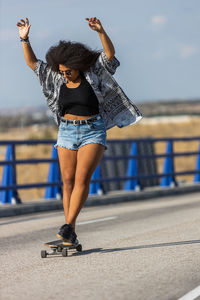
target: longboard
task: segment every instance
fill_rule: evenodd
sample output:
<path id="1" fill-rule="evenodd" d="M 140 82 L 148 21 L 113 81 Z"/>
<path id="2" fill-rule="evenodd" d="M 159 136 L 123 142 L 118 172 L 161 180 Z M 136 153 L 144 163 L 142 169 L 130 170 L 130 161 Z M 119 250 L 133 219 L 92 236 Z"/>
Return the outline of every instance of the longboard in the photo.
<path id="1" fill-rule="evenodd" d="M 49 255 L 56 255 L 61 253 L 63 257 L 67 257 L 68 255 L 68 250 L 72 249 L 76 249 L 78 253 L 82 251 L 82 246 L 83 245 L 79 244 L 75 246 L 76 245 L 68 245 L 63 243 L 66 243 L 62 240 L 56 240 L 54 241 L 48 242 L 43 245 L 50 247 L 52 250 L 52 252 L 48 252 L 45 250 L 41 250 L 41 256 L 42 258 L 46 258 Z"/>

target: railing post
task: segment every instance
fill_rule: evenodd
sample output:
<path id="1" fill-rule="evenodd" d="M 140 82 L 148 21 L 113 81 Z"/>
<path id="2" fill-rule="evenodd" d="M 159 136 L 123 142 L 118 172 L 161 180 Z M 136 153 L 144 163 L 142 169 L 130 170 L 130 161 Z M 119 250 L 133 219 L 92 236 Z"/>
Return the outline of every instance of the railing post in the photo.
<path id="1" fill-rule="evenodd" d="M 172 156 L 167 156 L 165 159 L 163 169 L 163 174 L 172 173 L 174 173 L 174 168 L 173 151 L 173 143 L 171 140 L 167 142 L 166 153 L 167 154 L 172 154 Z M 171 176 L 165 176 L 161 178 L 160 186 L 177 186 L 177 183 L 175 179 L 174 175 L 169 175 Z"/>
<path id="2" fill-rule="evenodd" d="M 12 152 L 12 169 L 13 179 L 12 181 L 13 185 L 17 185 L 17 181 L 16 166 L 16 158 L 15 149 L 15 145 L 14 142 L 11 146 Z M 18 193 L 17 189 L 14 189 L 13 191 L 12 204 L 16 204 L 17 202 L 17 204 L 21 203 L 21 200 L 18 194 Z"/>
<path id="3" fill-rule="evenodd" d="M 13 143 L 12 145 L 8 145 L 7 148 L 5 159 L 7 161 L 12 161 L 12 165 L 5 165 L 3 169 L 3 171 L 1 185 L 2 186 L 16 185 L 16 165 L 15 160 L 16 162 L 15 155 L 15 146 Z M 9 203 L 12 204 L 21 203 L 21 199 L 19 197 L 18 193 L 16 189 L 12 190 L 8 190 L 2 191 L 0 193 L 0 202 L 3 204 Z"/>
<path id="4" fill-rule="evenodd" d="M 130 176 L 137 176 L 138 174 L 138 169 L 137 160 L 136 158 L 133 158 L 129 159 L 126 175 L 127 177 Z M 131 180 L 126 180 L 124 186 L 124 190 L 139 190 L 140 188 L 139 184 L 138 179 L 129 179 Z M 135 142 L 134 141 L 131 145 L 130 155 L 137 155 L 137 143 Z"/>
<path id="5" fill-rule="evenodd" d="M 196 171 L 200 171 L 200 153 L 197 155 L 196 164 Z M 193 182 L 200 182 L 200 173 L 195 173 Z M 200 152 L 200 141 L 199 144 L 198 151 Z"/>
<path id="6" fill-rule="evenodd" d="M 104 192 L 102 186 L 100 182 L 90 182 L 89 189 L 89 194 L 97 194 L 102 195 Z M 98 179 L 102 178 L 101 177 L 100 164 L 100 162 L 97 167 L 92 175 L 92 176 L 91 180 Z"/>
<path id="7" fill-rule="evenodd" d="M 48 186 L 47 188 L 46 186 L 44 198 L 46 199 L 55 198 L 58 200 L 60 200 L 62 196 L 61 187 L 55 186 Z M 60 178 L 59 174 L 60 170 L 59 170 L 57 162 L 51 162 L 49 168 L 48 176 L 47 181 L 48 183 L 53 182 L 55 182 L 59 180 Z M 53 146 L 52 153 L 52 159 L 58 159 L 57 153 L 57 149 Z"/>

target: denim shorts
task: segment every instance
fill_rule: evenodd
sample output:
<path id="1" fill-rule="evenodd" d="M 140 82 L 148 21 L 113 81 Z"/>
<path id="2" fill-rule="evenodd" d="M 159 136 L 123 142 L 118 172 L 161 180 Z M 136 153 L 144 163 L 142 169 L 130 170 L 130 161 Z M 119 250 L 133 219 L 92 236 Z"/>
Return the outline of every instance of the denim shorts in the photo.
<path id="1" fill-rule="evenodd" d="M 77 150 L 81 147 L 87 144 L 95 143 L 104 145 L 105 146 L 105 150 L 107 150 L 106 139 L 107 135 L 106 133 L 106 129 L 104 121 L 100 114 L 95 115 L 98 119 L 93 121 L 89 124 L 81 124 L 77 125 L 68 123 L 63 121 L 64 120 L 68 120 L 63 117 L 61 117 L 58 133 L 57 139 L 57 143 L 53 146 L 56 148 L 58 146 L 73 150 Z M 94 117 L 94 116 L 91 117 L 87 119 L 88 120 Z"/>

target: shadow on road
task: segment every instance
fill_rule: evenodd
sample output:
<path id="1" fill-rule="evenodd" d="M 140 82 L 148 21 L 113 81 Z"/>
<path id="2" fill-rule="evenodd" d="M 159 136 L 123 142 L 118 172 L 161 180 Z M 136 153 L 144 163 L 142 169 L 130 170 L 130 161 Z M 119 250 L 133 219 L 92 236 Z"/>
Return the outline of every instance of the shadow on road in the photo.
<path id="1" fill-rule="evenodd" d="M 105 253 L 121 251 L 131 250 L 135 250 L 148 248 L 173 246 L 182 245 L 192 244 L 196 244 L 200 243 L 200 240 L 192 240 L 188 241 L 172 242 L 167 243 L 163 243 L 146 245 L 142 245 L 129 247 L 119 248 L 113 248 L 109 249 L 97 248 L 92 249 L 84 250 L 81 252 L 79 252 L 73 253 L 73 256 L 85 255 L 93 253 Z"/>

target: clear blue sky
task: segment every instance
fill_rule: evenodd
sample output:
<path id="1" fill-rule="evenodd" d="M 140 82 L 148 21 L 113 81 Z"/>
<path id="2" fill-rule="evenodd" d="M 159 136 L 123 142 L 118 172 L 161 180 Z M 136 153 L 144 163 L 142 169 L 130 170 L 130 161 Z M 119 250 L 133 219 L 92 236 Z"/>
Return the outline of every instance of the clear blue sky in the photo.
<path id="1" fill-rule="evenodd" d="M 37 57 L 45 61 L 45 55 L 49 47 L 56 43 L 61 39 L 79 41 L 87 44 L 94 49 L 103 49 L 98 34 L 89 28 L 85 17 L 95 17 L 99 18 L 115 47 L 117 57 L 121 64 L 116 73 L 115 77 L 128 97 L 136 102 L 165 99 L 177 99 L 200 98 L 200 0 L 126 0 L 122 1 L 110 0 L 93 1 L 89 0 L 44 0 L 40 1 L 14 0 L 0 0 L 0 80 L 1 84 L 0 107 L 13 107 L 42 105 L 46 103 L 37 78 L 33 71 L 27 67 L 23 55 L 16 23 L 22 18 L 28 17 L 31 25 L 30 36 L 31 45 Z"/>

